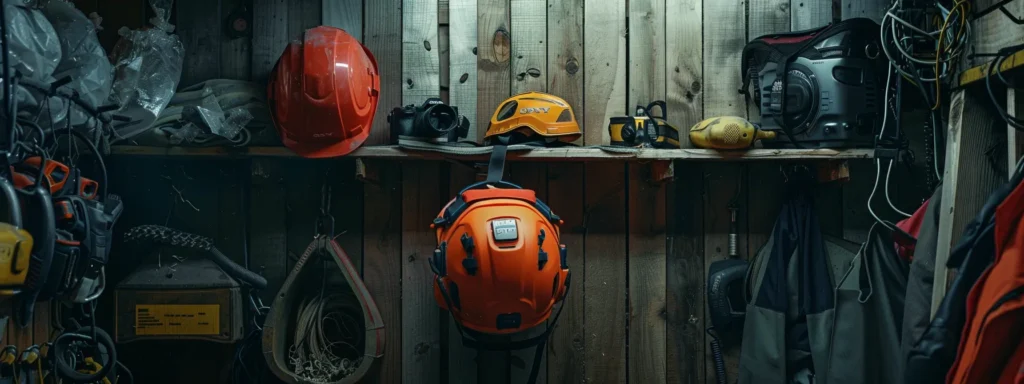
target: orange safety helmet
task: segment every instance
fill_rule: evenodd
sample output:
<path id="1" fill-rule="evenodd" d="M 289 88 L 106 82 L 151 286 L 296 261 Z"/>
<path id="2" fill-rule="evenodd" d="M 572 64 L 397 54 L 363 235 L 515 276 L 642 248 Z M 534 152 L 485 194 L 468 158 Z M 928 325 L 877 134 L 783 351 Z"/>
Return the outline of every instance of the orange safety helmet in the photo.
<path id="1" fill-rule="evenodd" d="M 468 186 L 442 210 L 431 226 L 436 232 L 438 245 L 429 263 L 435 274 L 434 295 L 439 306 L 450 311 L 461 333 L 464 329 L 487 334 L 509 334 L 533 328 L 548 320 L 556 303 L 562 300 L 568 291 L 570 279 L 565 246 L 559 243 L 561 220 L 531 191 L 504 181 L 490 182 L 485 181 Z M 476 342 L 463 334 L 464 341 L 468 346 Z M 535 339 L 546 337 L 553 325 L 554 320 L 545 333 Z M 490 184 L 502 187 L 493 189 Z"/>
<path id="2" fill-rule="evenodd" d="M 344 30 L 327 26 L 320 26 L 305 31 L 302 41 L 292 41 L 285 50 L 271 73 L 267 90 L 273 120 L 285 146 L 303 157 L 316 158 L 343 156 L 358 148 L 368 137 L 379 99 L 380 80 L 375 59 L 370 51 Z"/>
<path id="3" fill-rule="evenodd" d="M 513 96 L 503 102 L 491 117 L 488 129 L 485 134 L 485 142 L 491 143 L 495 141 L 496 137 L 507 137 L 510 145 L 518 142 L 544 140 L 570 143 L 582 137 L 582 132 L 568 102 L 561 98 L 549 94 L 536 92 L 529 92 Z"/>

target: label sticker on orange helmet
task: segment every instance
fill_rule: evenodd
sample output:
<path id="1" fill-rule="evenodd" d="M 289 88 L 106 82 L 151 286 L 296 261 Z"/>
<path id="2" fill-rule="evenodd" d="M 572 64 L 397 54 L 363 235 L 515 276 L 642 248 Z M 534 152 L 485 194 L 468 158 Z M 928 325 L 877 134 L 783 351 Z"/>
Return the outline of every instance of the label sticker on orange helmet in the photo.
<path id="1" fill-rule="evenodd" d="M 491 221 L 492 232 L 495 241 L 512 241 L 518 239 L 518 228 L 515 219 L 498 219 Z"/>

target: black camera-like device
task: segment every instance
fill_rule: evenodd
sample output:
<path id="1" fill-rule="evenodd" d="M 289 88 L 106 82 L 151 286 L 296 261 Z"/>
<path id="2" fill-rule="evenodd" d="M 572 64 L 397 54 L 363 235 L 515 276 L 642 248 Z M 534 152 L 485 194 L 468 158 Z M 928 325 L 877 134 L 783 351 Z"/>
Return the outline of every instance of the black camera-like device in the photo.
<path id="1" fill-rule="evenodd" d="M 848 20 L 812 30 L 766 35 L 748 43 L 743 52 L 744 89 L 740 89 L 760 108 L 760 129 L 777 132 L 781 140 L 766 142 L 764 146 L 811 148 L 873 147 L 875 135 L 881 127 L 884 104 L 885 71 L 886 61 L 880 50 L 879 25 L 870 19 L 857 18 Z"/>
<path id="2" fill-rule="evenodd" d="M 456 142 L 461 138 L 467 138 L 470 123 L 468 118 L 459 114 L 457 107 L 447 105 L 439 98 L 428 98 L 420 107 L 411 104 L 404 107 L 396 107 L 390 112 L 387 119 L 390 126 L 391 140 L 392 144 L 397 144 L 400 138 L 424 141 L 447 142 Z"/>

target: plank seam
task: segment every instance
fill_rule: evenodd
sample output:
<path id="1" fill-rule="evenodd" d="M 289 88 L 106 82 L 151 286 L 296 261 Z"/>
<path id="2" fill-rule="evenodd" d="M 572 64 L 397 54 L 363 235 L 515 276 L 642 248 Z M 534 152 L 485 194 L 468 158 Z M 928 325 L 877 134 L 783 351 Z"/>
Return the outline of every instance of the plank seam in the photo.
<path id="1" fill-rule="evenodd" d="M 625 372 L 626 382 L 628 383 L 630 379 L 630 332 L 632 316 L 631 305 L 630 264 L 631 254 L 630 250 L 631 244 L 631 234 L 633 230 L 631 221 L 630 194 L 631 168 L 629 164 L 621 164 L 624 168 L 624 202 L 625 206 L 624 211 L 624 216 L 626 220 L 625 246 L 626 250 L 625 267 L 625 285 L 626 289 L 625 296 L 625 335 Z M 629 33 L 627 28 L 627 53 L 626 57 L 629 58 L 628 37 Z M 627 69 L 627 84 L 629 84 L 628 79 L 628 75 L 629 71 Z M 627 104 L 629 99 L 627 94 Z M 630 87 L 627 86 L 627 92 Z"/>

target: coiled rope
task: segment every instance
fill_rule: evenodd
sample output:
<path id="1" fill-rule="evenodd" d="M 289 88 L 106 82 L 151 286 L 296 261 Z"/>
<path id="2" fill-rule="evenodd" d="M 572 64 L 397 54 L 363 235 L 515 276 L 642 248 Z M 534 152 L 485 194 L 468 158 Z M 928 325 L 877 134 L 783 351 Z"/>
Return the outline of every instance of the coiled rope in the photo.
<path id="1" fill-rule="evenodd" d="M 289 349 L 289 361 L 296 376 L 313 383 L 332 383 L 353 373 L 361 362 L 365 332 L 361 317 L 357 317 L 361 312 L 360 304 L 352 292 L 324 294 L 328 289 L 325 276 L 319 294 L 303 301 L 298 308 L 294 339 Z"/>

